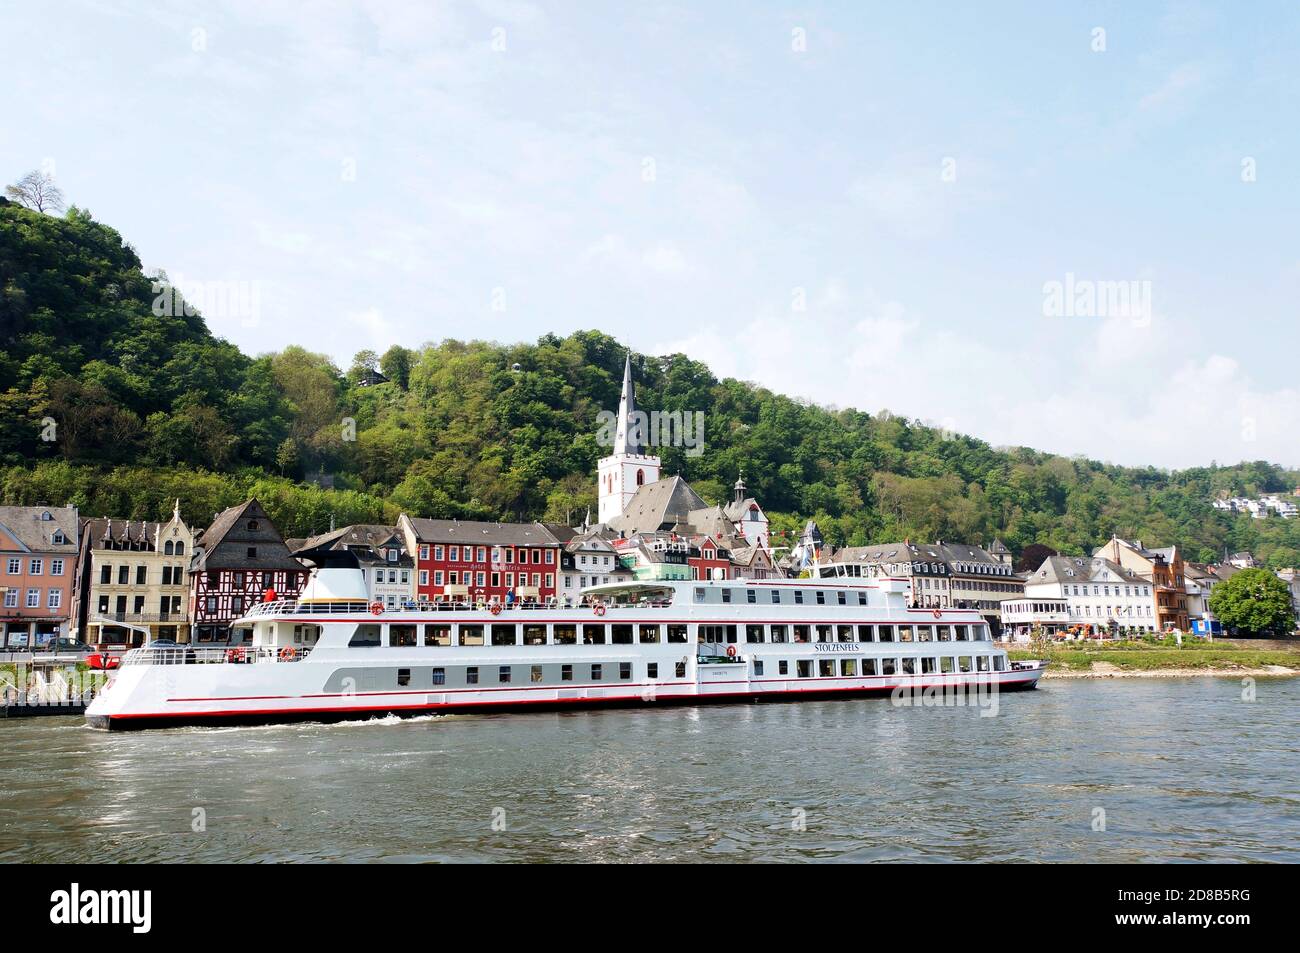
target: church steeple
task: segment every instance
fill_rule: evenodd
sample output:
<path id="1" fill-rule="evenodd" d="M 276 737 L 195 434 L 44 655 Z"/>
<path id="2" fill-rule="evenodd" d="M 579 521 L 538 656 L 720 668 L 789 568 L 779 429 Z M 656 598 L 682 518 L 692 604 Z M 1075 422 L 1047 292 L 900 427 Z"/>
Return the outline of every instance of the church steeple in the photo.
<path id="1" fill-rule="evenodd" d="M 644 453 L 640 424 L 632 417 L 636 412 L 636 407 L 629 352 L 625 359 L 625 365 L 618 417 L 618 422 L 613 453 L 640 455 Z"/>
<path id="2" fill-rule="evenodd" d="M 598 462 L 598 516 L 600 523 L 607 524 L 621 515 L 625 507 L 641 486 L 658 481 L 661 462 L 659 458 L 647 452 L 645 426 L 646 416 L 637 410 L 629 351 L 625 359 L 623 382 L 611 453 Z"/>

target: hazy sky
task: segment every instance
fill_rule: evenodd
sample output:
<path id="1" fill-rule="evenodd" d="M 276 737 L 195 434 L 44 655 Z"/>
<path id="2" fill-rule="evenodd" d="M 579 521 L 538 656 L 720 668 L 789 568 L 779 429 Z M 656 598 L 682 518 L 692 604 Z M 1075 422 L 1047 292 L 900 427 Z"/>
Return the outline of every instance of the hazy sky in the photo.
<path id="1" fill-rule="evenodd" d="M 509 342 L 597 327 L 650 354 L 681 350 L 726 374 L 820 402 L 916 417 L 985 439 L 1126 463 L 1177 466 L 1262 458 L 1300 466 L 1300 250 L 1297 246 L 1300 12 L 1291 4 L 876 4 L 423 2 L 283 3 L 0 2 L 0 179 L 50 167 L 69 198 L 124 234 L 150 269 L 163 268 L 184 288 L 241 290 L 253 306 L 208 309 L 210 328 L 253 354 L 298 342 L 347 364 L 355 350 L 470 336 Z M 1135 292 L 1118 316 L 1085 297 L 1105 281 Z M 1053 308 L 1049 283 L 1070 281 L 1076 299 Z"/>

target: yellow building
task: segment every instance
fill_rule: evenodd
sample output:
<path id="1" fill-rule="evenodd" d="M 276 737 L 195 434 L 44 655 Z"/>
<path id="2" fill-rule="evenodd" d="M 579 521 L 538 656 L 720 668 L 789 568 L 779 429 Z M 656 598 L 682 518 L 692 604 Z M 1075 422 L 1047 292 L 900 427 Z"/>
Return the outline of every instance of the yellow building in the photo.
<path id="1" fill-rule="evenodd" d="M 156 639 L 189 640 L 188 596 L 189 562 L 193 551 L 194 533 L 180 517 L 178 500 L 172 519 L 166 523 L 100 518 L 83 520 L 77 582 L 78 628 L 83 641 L 99 646 L 116 647 L 137 646 Z"/>

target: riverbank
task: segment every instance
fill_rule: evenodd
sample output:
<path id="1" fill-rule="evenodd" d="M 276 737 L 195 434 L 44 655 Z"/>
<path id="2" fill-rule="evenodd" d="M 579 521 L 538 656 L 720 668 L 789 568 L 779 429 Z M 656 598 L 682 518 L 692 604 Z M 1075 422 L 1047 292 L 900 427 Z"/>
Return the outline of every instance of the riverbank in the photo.
<path id="1" fill-rule="evenodd" d="M 1046 657 L 1050 664 L 1043 679 L 1078 678 L 1137 678 L 1238 677 L 1279 677 L 1300 675 L 1300 652 L 1292 649 L 1267 651 L 1220 644 L 1179 648 L 1140 645 L 1103 647 L 1083 646 L 1053 647 L 1044 652 L 1037 652 L 1032 649 L 1012 649 L 1008 654 L 1014 660 Z"/>

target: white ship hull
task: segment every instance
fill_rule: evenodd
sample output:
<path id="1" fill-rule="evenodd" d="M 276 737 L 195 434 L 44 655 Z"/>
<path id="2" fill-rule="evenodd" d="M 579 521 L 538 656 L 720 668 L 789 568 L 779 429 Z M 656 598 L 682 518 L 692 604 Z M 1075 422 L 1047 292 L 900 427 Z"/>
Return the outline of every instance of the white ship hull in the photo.
<path id="1" fill-rule="evenodd" d="M 228 650 L 191 647 L 134 650 L 86 712 L 95 728 L 125 729 L 193 724 L 236 724 L 498 710 L 806 699 L 872 695 L 911 697 L 969 696 L 1034 688 L 1042 672 L 1041 665 L 1015 666 L 989 639 L 982 619 L 973 610 L 908 610 L 876 585 L 832 586 L 822 582 L 784 580 L 730 583 L 736 591 L 757 590 L 767 602 L 773 589 L 780 590 L 781 605 L 693 603 L 690 593 L 715 593 L 724 583 L 679 583 L 671 604 L 561 608 L 425 608 L 371 615 L 363 610 L 281 604 L 259 607 L 244 619 L 254 630 L 254 646 L 240 659 Z M 862 605 L 791 605 L 796 588 L 831 592 L 874 590 Z M 373 630 L 379 645 L 355 644 Z M 599 644 L 583 644 L 586 637 L 605 639 Z M 517 644 L 490 644 L 511 636 Z M 443 637 L 453 644 L 423 644 Z M 489 644 L 463 644 L 479 637 Z"/>

